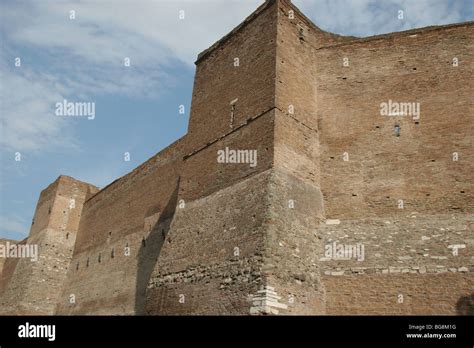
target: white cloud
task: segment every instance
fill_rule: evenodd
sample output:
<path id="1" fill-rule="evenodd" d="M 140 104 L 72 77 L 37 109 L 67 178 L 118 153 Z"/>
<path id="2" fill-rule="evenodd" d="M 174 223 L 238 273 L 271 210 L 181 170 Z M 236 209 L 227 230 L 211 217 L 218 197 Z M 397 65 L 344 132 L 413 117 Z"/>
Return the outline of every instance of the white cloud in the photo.
<path id="1" fill-rule="evenodd" d="M 464 8 L 461 1 L 437 0 L 313 0 L 294 0 L 293 2 L 318 26 L 322 29 L 343 35 L 368 36 L 434 25 L 448 24 L 463 21 L 463 12 Z M 398 10 L 403 10 L 404 20 L 398 20 Z"/>
<path id="2" fill-rule="evenodd" d="M 2 72 L 2 91 L 1 95 L 2 103 L 1 133 L 0 144 L 4 150 L 13 152 L 32 151 L 41 149 L 45 150 L 58 147 L 67 148 L 73 148 L 77 146 L 68 135 L 64 120 L 54 116 L 53 104 L 64 98 L 61 92 L 62 87 L 58 85 L 54 77 L 38 72 L 22 69 L 15 73 L 5 68 Z"/>
<path id="3" fill-rule="evenodd" d="M 22 218 L 16 215 L 7 215 L 9 216 L 0 215 L 0 223 L 1 229 L 3 233 L 8 232 L 9 234 L 13 234 L 17 235 L 21 238 L 27 237 L 29 232 L 29 224 Z"/>
<path id="4" fill-rule="evenodd" d="M 19 12 L 19 7 L 7 7 L 2 19 L 5 23 L 6 33 L 12 41 L 22 44 L 61 51 L 65 58 L 81 59 L 83 64 L 116 67 L 122 67 L 123 57 L 130 57 L 134 66 L 144 68 L 157 67 L 168 64 L 177 58 L 186 64 L 191 65 L 199 52 L 205 49 L 237 25 L 260 4 L 263 0 L 203 1 L 160 1 L 140 0 L 115 1 L 85 0 L 80 2 L 68 1 L 58 1 L 26 2 L 31 5 Z M 69 19 L 70 10 L 75 10 L 76 20 Z M 180 10 L 185 10 L 185 17 L 182 21 L 178 16 Z"/>
<path id="5" fill-rule="evenodd" d="M 1 144 L 6 151 L 33 151 L 76 147 L 69 123 L 52 114 L 55 103 L 64 100 L 92 101 L 95 96 L 108 94 L 116 96 L 125 95 L 136 97 L 155 97 L 169 85 L 174 83 L 171 71 L 178 61 L 191 68 L 197 54 L 208 47 L 238 24 L 260 4 L 262 0 L 206 1 L 113 1 L 86 0 L 82 1 L 34 1 L 2 2 L 0 16 L 2 23 L 2 39 L 6 49 L 1 59 L 11 65 L 1 65 L 2 83 L 2 135 Z M 13 68 L 13 60 L 18 53 L 22 59 L 22 68 Z M 128 68 L 123 66 L 124 57 L 130 57 L 132 67 Z M 185 20 L 178 19 L 179 10 L 185 10 Z M 70 9 L 75 11 L 76 19 L 69 19 Z"/>

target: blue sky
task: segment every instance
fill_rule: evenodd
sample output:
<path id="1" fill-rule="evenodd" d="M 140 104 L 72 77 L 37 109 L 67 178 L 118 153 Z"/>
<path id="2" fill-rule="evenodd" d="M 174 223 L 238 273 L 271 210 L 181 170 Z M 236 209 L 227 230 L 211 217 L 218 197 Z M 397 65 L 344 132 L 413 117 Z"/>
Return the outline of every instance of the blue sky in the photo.
<path id="1" fill-rule="evenodd" d="M 198 54 L 227 33 L 263 2 L 255 0 L 189 0 L 185 1 L 137 0 L 32 1 L 20 0 L 2 0 L 0 7 L 1 41 L 0 62 L 0 238 L 24 239 L 27 235 L 40 191 L 63 173 L 101 187 L 125 174 L 186 133 L 194 76 L 194 62 Z M 473 1 L 466 0 L 293 0 L 295 4 L 322 29 L 345 35 L 367 36 L 420 27 L 470 21 L 474 19 Z M 60 117 L 55 115 L 55 103 L 65 100 L 79 102 L 95 102 L 96 115 L 93 121 L 83 117 Z M 398 20 L 398 10 L 404 10 L 404 20 Z M 179 105 L 185 105 L 185 114 L 178 114 Z M 15 57 L 21 58 L 21 67 L 15 67 Z M 124 57 L 130 58 L 130 67 L 124 67 Z M 130 162 L 124 161 L 124 152 L 130 152 Z M 15 161 L 16 152 L 21 153 L 21 161 Z M 184 19 L 179 18 L 180 10 L 184 10 Z M 75 12 L 75 18 L 71 20 L 71 10 Z"/>

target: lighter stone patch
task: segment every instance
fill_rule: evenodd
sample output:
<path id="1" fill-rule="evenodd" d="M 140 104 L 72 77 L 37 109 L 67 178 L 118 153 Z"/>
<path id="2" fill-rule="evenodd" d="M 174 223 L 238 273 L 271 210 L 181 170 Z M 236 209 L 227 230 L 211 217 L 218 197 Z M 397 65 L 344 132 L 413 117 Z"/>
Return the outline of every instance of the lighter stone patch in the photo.
<path id="1" fill-rule="evenodd" d="M 325 223 L 328 225 L 336 225 L 340 224 L 340 220 L 338 219 L 326 219 Z"/>
<path id="2" fill-rule="evenodd" d="M 274 288 L 270 286 L 266 286 L 258 290 L 256 295 L 250 296 L 250 300 L 252 303 L 250 310 L 250 315 L 265 314 L 278 314 L 280 309 L 287 309 L 288 307 L 287 305 L 279 302 L 281 297 L 277 295 Z"/>
<path id="3" fill-rule="evenodd" d="M 344 274 L 344 270 L 340 271 L 335 271 L 331 272 L 331 275 L 335 276 L 339 276 Z"/>
<path id="4" fill-rule="evenodd" d="M 448 248 L 452 249 L 456 248 L 457 249 L 461 249 L 466 247 L 466 245 L 464 244 L 455 244 L 451 245 L 448 245 Z"/>

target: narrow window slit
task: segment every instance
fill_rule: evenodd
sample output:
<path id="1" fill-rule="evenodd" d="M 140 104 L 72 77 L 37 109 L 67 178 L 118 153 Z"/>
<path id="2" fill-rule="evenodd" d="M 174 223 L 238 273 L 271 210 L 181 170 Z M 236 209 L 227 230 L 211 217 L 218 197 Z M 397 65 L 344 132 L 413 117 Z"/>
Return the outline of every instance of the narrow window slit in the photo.
<path id="1" fill-rule="evenodd" d="M 401 129 L 400 125 L 396 124 L 394 127 L 394 130 L 395 136 L 400 137 Z"/>

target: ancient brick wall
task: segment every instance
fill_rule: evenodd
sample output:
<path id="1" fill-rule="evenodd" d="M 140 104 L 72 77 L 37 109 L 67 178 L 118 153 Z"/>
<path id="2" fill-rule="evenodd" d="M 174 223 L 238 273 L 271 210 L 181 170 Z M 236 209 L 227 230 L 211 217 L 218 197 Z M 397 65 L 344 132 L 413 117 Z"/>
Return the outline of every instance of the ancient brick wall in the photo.
<path id="1" fill-rule="evenodd" d="M 184 141 L 180 140 L 156 155 L 130 173 L 114 182 L 87 201 L 85 203 L 77 240 L 71 265 L 57 310 L 61 314 L 112 314 L 134 314 L 137 294 L 144 291 L 143 284 L 137 282 L 142 273 L 139 272 L 138 263 L 140 248 L 147 243 L 147 239 L 153 230 L 165 228 L 164 234 L 168 233 L 166 208 L 171 204 L 175 208 L 174 196 L 178 186 L 179 171 L 182 160 Z M 154 246 L 148 241 L 148 247 L 156 250 L 156 258 L 161 250 L 158 245 Z"/>
<path id="2" fill-rule="evenodd" d="M 358 216 L 404 214 L 403 210 L 398 208 L 399 200 L 403 200 L 404 209 L 422 212 L 473 212 L 473 155 L 472 150 L 474 123 L 472 116 L 474 109 L 472 99 L 474 88 L 471 77 L 474 70 L 472 42 L 474 38 L 473 23 L 431 29 L 415 30 L 405 33 L 398 33 L 318 50 L 316 68 L 317 98 L 321 149 L 322 189 L 326 199 L 326 212 L 328 216 L 350 218 Z M 420 119 L 415 121 L 412 116 L 380 116 L 380 104 L 388 101 L 420 103 Z M 400 136 L 396 136 L 394 125 L 400 125 Z M 459 59 L 459 66 L 453 66 L 453 58 Z M 343 65 L 343 58 L 348 58 L 349 67 Z M 453 153 L 458 153 L 458 160 L 453 162 Z M 343 161 L 344 152 L 348 157 L 348 161 Z"/>
<path id="3" fill-rule="evenodd" d="M 472 295 L 474 280 L 472 275 L 473 243 L 472 239 L 474 222 L 473 216 L 464 214 L 448 214 L 426 215 L 413 213 L 393 218 L 363 218 L 355 220 L 342 220 L 340 224 L 319 226 L 318 234 L 324 242 L 324 246 L 339 245 L 351 246 L 364 245 L 362 258 L 353 257 L 348 260 L 339 260 L 327 256 L 324 248 L 318 251 L 326 294 L 328 314 L 462 314 L 468 312 L 472 314 L 474 309 L 468 300 Z"/>
<path id="4" fill-rule="evenodd" d="M 284 168 L 303 180 L 309 180 L 316 186 L 320 187 L 320 174 L 319 161 L 320 156 L 318 127 L 316 115 L 317 111 L 316 84 L 310 82 L 316 80 L 316 72 L 313 68 L 315 61 L 313 52 L 315 47 L 319 47 L 325 43 L 336 41 L 347 40 L 346 38 L 325 32 L 316 27 L 293 6 L 289 2 L 281 1 L 278 6 L 276 65 L 275 98 L 278 109 L 275 130 L 275 165 Z"/>
<path id="5" fill-rule="evenodd" d="M 19 242 L 18 241 L 6 239 L 0 239 L 0 245 L 8 245 L 7 243 L 15 244 Z M 6 259 L 6 257 L 0 257 L 0 278 L 1 276 Z"/>
<path id="6" fill-rule="evenodd" d="M 60 314 L 472 314 L 473 265 L 472 122 L 473 23 L 423 29 L 363 39 L 328 34 L 315 26 L 287 0 L 267 1 L 231 33 L 198 56 L 188 134 L 98 193 L 94 187 L 62 177 L 42 193 L 28 241 L 43 244 L 42 262 L 36 266 L 9 260 L 4 263 L 0 284 L 0 298 L 11 313 L 51 313 L 53 305 Z M 380 116 L 380 103 L 391 101 L 421 103 L 420 118 Z M 364 245 L 364 258 L 343 260 L 325 255 L 328 244 Z M 217 154 L 224 149 L 256 151 L 256 163 L 219 163 Z M 70 212 L 66 206 L 75 193 L 81 211 Z M 54 295 L 47 299 L 37 284 L 51 284 L 43 288 Z M 400 135 L 394 133 L 394 125 L 399 125 Z"/>
<path id="7" fill-rule="evenodd" d="M 183 199 L 190 200 L 205 196 L 220 189 L 232 185 L 242 179 L 270 168 L 273 162 L 273 124 L 275 96 L 276 2 L 266 2 L 228 35 L 200 54 L 196 63 L 196 71 L 189 128 L 187 136 L 188 151 L 184 159 L 185 164 L 182 175 L 182 183 Z M 217 163 L 217 151 L 227 148 L 237 150 L 257 150 L 257 162 L 255 166 Z"/>
<path id="8" fill-rule="evenodd" d="M 318 113 L 321 148 L 322 191 L 325 197 L 325 210 L 327 218 L 340 218 L 339 234 L 327 236 L 327 226 L 320 229 L 321 236 L 327 241 L 350 244 L 362 243 L 365 247 L 365 262 L 340 261 L 337 266 L 326 262 L 324 280 L 328 314 L 472 314 L 472 291 L 474 279 L 472 275 L 472 175 L 473 109 L 472 98 L 474 87 L 471 80 L 473 51 L 469 44 L 473 38 L 472 24 L 395 34 L 322 49 L 317 53 Z M 421 109 L 419 120 L 409 116 L 380 116 L 380 104 L 389 100 L 420 103 Z M 458 255 L 453 255 L 453 245 L 462 245 Z M 401 127 L 400 137 L 393 132 L 395 124 Z M 374 221 L 366 221 L 370 216 L 387 217 Z M 452 66 L 455 57 L 460 61 L 459 66 Z M 348 58 L 349 66 L 343 66 L 343 58 Z M 457 153 L 459 157 L 455 162 L 452 153 Z M 348 161 L 344 161 L 344 153 L 348 154 Z"/>
<path id="9" fill-rule="evenodd" d="M 281 313 L 376 314 L 422 314 L 426 308 L 432 305 L 426 313 L 453 314 L 469 311 L 469 306 L 464 304 L 463 311 L 458 308 L 461 302 L 469 303 L 473 281 L 471 252 L 453 256 L 453 246 L 459 245 L 472 250 L 472 214 L 443 217 L 438 215 L 459 212 L 472 213 L 472 154 L 469 148 L 472 141 L 472 103 L 473 85 L 469 78 L 472 74 L 472 24 L 413 31 L 367 39 L 346 38 L 322 32 L 312 25 L 289 2 L 281 1 L 279 5 L 276 96 L 277 112 L 275 122 L 275 167 L 297 178 L 287 177 L 282 181 L 288 188 L 276 187 L 271 212 L 277 217 L 268 230 L 269 282 L 288 307 Z M 324 247 L 336 240 L 340 243 L 364 244 L 367 260 L 353 264 L 345 260 L 338 263 L 324 262 Z M 420 118 L 380 116 L 380 103 L 389 101 L 418 102 L 422 105 Z M 399 299 L 386 291 L 396 292 L 394 273 L 403 274 L 399 286 L 409 300 L 404 306 L 388 306 L 387 297 Z M 319 223 L 326 218 L 340 218 L 343 222 L 335 228 L 344 231 L 341 235 L 327 236 L 327 226 Z M 391 236 L 386 224 L 402 225 L 400 236 Z M 385 216 L 384 222 L 364 222 L 369 216 Z M 467 162 L 453 161 L 453 152 L 462 153 Z M 431 243 L 425 242 L 426 234 L 441 232 Z M 395 123 L 401 126 L 402 134 L 398 138 L 392 130 Z M 349 274 L 354 280 L 354 288 L 344 288 Z M 464 62 L 464 66 L 453 66 L 453 56 Z M 447 105 L 456 104 L 450 109 L 452 117 L 447 116 Z M 286 206 L 290 200 L 295 201 L 292 209 Z M 403 199 L 404 209 L 399 209 L 399 199 Z M 349 155 L 349 161 L 344 161 L 344 151 Z M 421 219 L 418 212 L 429 215 Z M 303 195 L 297 193 L 306 185 Z M 343 65 L 345 57 L 349 63 L 347 67 Z M 348 219 L 354 220 L 347 229 Z M 433 303 L 436 296 L 440 304 Z"/>
<path id="10" fill-rule="evenodd" d="M 272 189 L 270 193 L 271 205 L 271 215 L 266 233 L 266 263 L 264 267 L 268 285 L 281 297 L 280 301 L 287 308 L 273 308 L 274 312 L 289 314 L 324 314 L 325 300 L 325 290 L 320 278 L 320 268 L 314 251 L 321 249 L 321 241 L 314 232 L 324 214 L 323 198 L 320 186 L 320 157 L 319 134 L 317 118 L 317 85 L 310 82 L 316 80 L 316 71 L 310 67 L 315 65 L 314 49 L 325 44 L 351 39 L 324 32 L 316 27 L 288 1 L 279 1 L 278 8 L 276 67 L 276 102 L 277 108 L 275 122 L 275 158 Z"/>
<path id="11" fill-rule="evenodd" d="M 88 197 L 97 192 L 97 188 L 65 176 L 60 176 L 57 180 L 41 193 L 29 236 L 22 244 L 32 247 L 37 247 L 38 255 L 37 261 L 30 258 L 12 258 L 6 261 L 10 263 L 7 277 L 1 279 L 9 283 L 0 285 L 3 290 L 0 297 L 2 314 L 52 314 L 59 298 L 72 255 L 78 227 L 81 216 L 83 203 Z"/>
<path id="12" fill-rule="evenodd" d="M 270 1 L 265 3 L 228 35 L 200 54 L 196 63 L 196 71 L 189 128 L 190 141 L 193 148 L 201 146 L 226 133 L 233 128 L 244 123 L 249 119 L 266 112 L 274 107 L 275 91 L 274 81 L 275 77 L 276 23 L 276 4 Z M 233 119 L 231 115 L 231 102 L 236 100 Z"/>
<path id="13" fill-rule="evenodd" d="M 351 39 L 324 32 L 315 26 L 290 3 L 286 1 L 279 1 L 278 8 L 276 66 L 276 84 L 275 151 L 274 169 L 269 193 L 270 207 L 270 214 L 265 235 L 266 243 L 264 273 L 266 284 L 276 292 L 278 301 L 270 301 L 270 313 L 299 314 L 320 314 L 325 312 L 325 290 L 320 278 L 321 271 L 315 251 L 322 248 L 321 240 L 315 232 L 319 223 L 324 217 L 324 208 L 320 182 L 320 157 L 319 134 L 317 118 L 317 84 L 310 82 L 316 80 L 316 71 L 311 68 L 315 63 L 315 49 L 327 43 L 339 42 Z"/>
<path id="14" fill-rule="evenodd" d="M 276 15 L 267 4 L 258 11 L 261 15 L 253 19 L 212 52 L 205 52 L 198 58 L 189 133 L 183 138 L 128 175 L 118 180 L 86 202 L 72 264 L 57 313 L 129 314 L 134 313 L 172 313 L 178 310 L 193 313 L 224 313 L 227 305 L 241 311 L 241 303 L 248 303 L 242 290 L 247 286 L 255 292 L 258 256 L 249 257 L 261 246 L 255 232 L 236 229 L 236 221 L 248 220 L 254 230 L 259 218 L 248 219 L 249 210 L 261 211 L 258 200 L 246 210 L 238 206 L 248 198 L 236 188 L 227 190 L 227 195 L 235 197 L 235 204 L 228 203 L 228 212 L 216 218 L 224 203 L 220 191 L 271 167 L 273 160 L 273 92 L 271 87 L 274 80 L 274 35 L 272 30 L 261 31 L 264 26 L 271 27 Z M 201 269 L 203 274 L 216 268 L 227 274 L 237 267 L 232 261 L 235 247 L 242 256 L 239 262 L 248 263 L 254 274 L 249 276 L 252 280 L 233 296 L 224 307 L 212 306 L 203 299 L 192 303 L 193 296 L 205 296 L 196 281 L 190 291 L 184 281 L 168 288 L 163 285 L 159 291 L 150 290 L 145 304 L 145 292 L 153 270 L 158 278 L 150 282 L 159 283 L 163 274 L 180 279 L 180 274 L 193 274 L 194 269 Z M 217 151 L 225 148 L 257 151 L 257 161 L 253 167 L 246 163 L 217 163 Z M 231 294 L 231 290 L 221 290 L 222 278 L 215 288 L 203 281 L 201 285 L 209 287 L 207 298 L 220 298 L 220 293 Z M 235 119 L 230 123 L 230 100 L 239 99 L 234 110 Z M 248 179 L 247 190 L 260 190 L 266 187 L 254 187 L 256 179 Z M 182 306 L 176 294 L 185 294 L 188 299 Z M 233 66 L 233 57 L 239 57 L 240 63 L 238 67 Z M 264 194 L 260 192 L 256 197 L 263 201 Z M 127 257 L 123 249 L 128 246 L 130 253 Z M 259 67 L 260 74 L 255 74 L 255 66 Z M 245 40 L 250 36 L 256 39 Z"/>
<path id="15" fill-rule="evenodd" d="M 471 276 L 463 274 L 435 274 L 429 275 L 392 274 L 388 275 L 350 275 L 337 278 L 332 276 L 323 276 L 323 280 L 326 286 L 326 292 L 332 294 L 327 300 L 327 314 L 336 315 L 461 315 L 473 315 L 472 294 L 465 289 L 472 289 L 474 283 Z"/>
<path id="16" fill-rule="evenodd" d="M 264 230 L 262 226 L 267 209 L 266 198 L 270 169 L 273 165 L 274 119 L 274 97 L 276 18 L 276 6 L 270 2 L 262 6 L 229 36 L 201 54 L 198 58 L 188 139 L 189 151 L 184 157 L 181 178 L 179 199 L 186 202 L 186 208 L 177 210 L 171 225 L 170 239 L 165 241 L 159 258 L 152 275 L 146 297 L 145 312 L 149 314 L 248 314 L 252 305 L 249 296 L 255 294 L 264 283 L 261 273 Z M 226 149 L 256 151 L 257 163 L 217 163 L 217 152 Z M 239 67 L 234 66 L 234 58 L 239 58 Z M 229 104 L 237 98 L 234 108 Z"/>
<path id="17" fill-rule="evenodd" d="M 185 209 L 178 209 L 172 224 L 170 234 L 165 241 L 151 279 L 146 300 L 146 314 L 249 314 L 251 305 L 249 295 L 255 294 L 263 284 L 261 269 L 263 262 L 263 238 L 264 234 L 263 223 L 267 214 L 266 196 L 270 171 L 266 171 L 205 197 L 186 203 Z"/>
<path id="18" fill-rule="evenodd" d="M 187 153 L 185 157 L 181 174 L 182 178 L 181 187 L 181 198 L 187 201 L 203 197 L 228 186 L 235 184 L 241 180 L 271 168 L 273 164 L 274 114 L 274 108 L 243 124 L 238 128 L 230 131 L 198 151 Z M 230 150 L 244 150 L 256 151 L 256 160 L 255 165 L 248 163 L 218 163 L 218 151 L 225 151 L 226 147 Z"/>
<path id="19" fill-rule="evenodd" d="M 17 263 L 19 259 L 17 258 L 5 257 L 0 259 L 0 299 L 10 281 L 16 267 Z M 12 240 L 0 239 L 0 244 L 6 247 L 9 245 L 25 244 L 27 239 L 20 242 Z"/>

